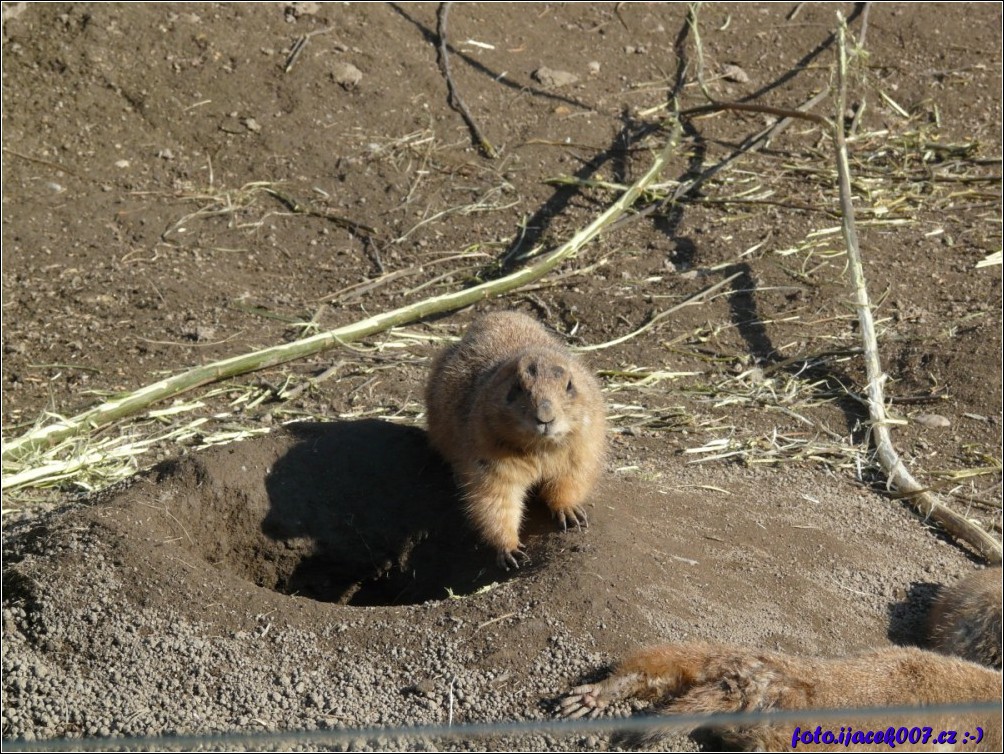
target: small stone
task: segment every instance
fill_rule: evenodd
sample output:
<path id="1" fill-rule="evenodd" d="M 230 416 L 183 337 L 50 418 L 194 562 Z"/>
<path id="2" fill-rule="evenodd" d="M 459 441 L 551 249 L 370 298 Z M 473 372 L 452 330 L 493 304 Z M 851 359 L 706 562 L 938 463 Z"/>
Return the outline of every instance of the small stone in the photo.
<path id="1" fill-rule="evenodd" d="M 721 77 L 727 81 L 735 83 L 744 84 L 750 83 L 750 78 L 746 72 L 739 65 L 728 63 L 722 66 Z"/>
<path id="2" fill-rule="evenodd" d="M 333 81 L 347 90 L 355 88 L 362 80 L 363 74 L 357 67 L 350 63 L 344 62 L 337 62 L 332 66 L 331 75 Z"/>
<path id="3" fill-rule="evenodd" d="M 283 3 L 285 16 L 287 21 L 291 21 L 303 16 L 314 15 L 319 12 L 321 3 L 317 2 L 297 2 L 287 2 Z"/>
<path id="4" fill-rule="evenodd" d="M 436 689 L 436 682 L 431 679 L 426 679 L 414 685 L 415 691 L 428 697 L 434 696 Z"/>
<path id="5" fill-rule="evenodd" d="M 914 417 L 915 422 L 925 427 L 932 428 L 946 428 L 951 426 L 950 420 L 942 415 L 941 414 L 919 414 Z"/>
<path id="6" fill-rule="evenodd" d="M 4 4 L 2 11 L 2 19 L 4 23 L 21 15 L 27 8 L 27 2 L 12 2 Z"/>
<path id="7" fill-rule="evenodd" d="M 565 71 L 555 70 L 543 66 L 532 72 L 532 78 L 544 86 L 557 88 L 576 83 L 580 79 L 575 74 Z"/>
<path id="8" fill-rule="evenodd" d="M 130 166 L 130 162 L 124 159 L 120 159 L 114 163 L 115 167 L 122 169 L 128 168 Z"/>
<path id="9" fill-rule="evenodd" d="M 255 119 L 251 117 L 247 117 L 242 120 L 242 123 L 248 131 L 255 133 L 259 133 L 262 129 L 261 125 Z"/>
<path id="10" fill-rule="evenodd" d="M 598 61 L 592 61 L 588 63 L 587 68 L 590 75 L 595 76 L 599 74 L 601 69 L 601 63 Z"/>

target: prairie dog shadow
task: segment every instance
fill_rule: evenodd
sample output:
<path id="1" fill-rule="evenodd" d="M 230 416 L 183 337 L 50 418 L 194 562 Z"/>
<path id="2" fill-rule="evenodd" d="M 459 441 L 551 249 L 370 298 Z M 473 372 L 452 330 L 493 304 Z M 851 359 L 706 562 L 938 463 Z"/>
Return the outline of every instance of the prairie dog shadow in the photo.
<path id="1" fill-rule="evenodd" d="M 492 553 L 481 545 L 464 517 L 449 468 L 431 451 L 424 430 L 373 419 L 349 422 L 293 424 L 287 428 L 297 441 L 273 466 L 266 478 L 269 509 L 260 527 L 267 540 L 292 554 L 291 567 L 280 569 L 276 590 L 341 604 L 362 605 L 413 604 L 446 598 L 449 590 L 465 595 L 488 583 L 504 579 L 507 574 L 494 566 Z"/>

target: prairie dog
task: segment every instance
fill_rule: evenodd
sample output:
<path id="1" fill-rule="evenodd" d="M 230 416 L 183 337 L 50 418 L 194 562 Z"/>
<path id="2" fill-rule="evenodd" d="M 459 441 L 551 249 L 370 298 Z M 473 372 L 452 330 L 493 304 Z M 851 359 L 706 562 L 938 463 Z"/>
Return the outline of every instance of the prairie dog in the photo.
<path id="1" fill-rule="evenodd" d="M 1001 670 L 1002 666 L 1002 580 L 1002 569 L 998 567 L 975 572 L 943 590 L 932 607 L 929 623 L 929 639 L 932 648 L 944 654 L 953 654 Z"/>
<path id="2" fill-rule="evenodd" d="M 582 505 L 601 472 L 605 447 L 605 409 L 597 380 L 561 343 L 533 318 L 516 312 L 499 312 L 482 315 L 472 323 L 461 340 L 435 357 L 426 389 L 427 422 L 431 445 L 450 463 L 464 497 L 467 513 L 478 533 L 496 550 L 500 567 L 518 567 L 517 556 L 526 557 L 518 536 L 527 493 L 536 491 L 562 525 L 587 526 L 587 518 Z"/>
<path id="3" fill-rule="evenodd" d="M 993 568 L 968 576 L 944 591 L 930 614 L 932 642 L 943 654 L 912 648 L 889 647 L 854 657 L 835 659 L 811 658 L 704 643 L 674 644 L 643 649 L 623 660 L 606 680 L 573 688 L 560 704 L 559 713 L 568 717 L 595 716 L 612 701 L 632 697 L 651 699 L 660 713 L 690 714 L 784 709 L 788 710 L 948 704 L 981 701 L 1001 702 L 1001 569 Z M 964 713 L 935 717 L 921 713 L 892 720 L 853 718 L 844 721 L 813 721 L 809 711 L 805 723 L 754 724 L 713 729 L 726 745 L 743 750 L 807 750 L 826 751 L 892 749 L 882 744 L 855 740 L 817 743 L 793 738 L 796 727 L 813 734 L 817 725 L 838 735 L 842 725 L 862 733 L 890 726 L 933 728 L 935 738 L 943 731 L 957 731 L 956 741 L 907 741 L 907 746 L 912 749 L 1000 751 L 1002 743 L 1002 722 L 999 714 Z M 656 742 L 665 732 L 657 730 L 630 738 L 635 745 Z M 973 740 L 977 725 L 985 731 L 980 743 Z"/>
<path id="4" fill-rule="evenodd" d="M 1001 702 L 1002 674 L 968 661 L 914 648 L 886 648 L 851 658 L 833 659 L 810 658 L 703 643 L 689 643 L 647 648 L 627 657 L 604 682 L 576 687 L 561 703 L 560 713 L 568 717 L 594 717 L 612 701 L 629 697 L 651 699 L 659 713 L 673 714 L 843 708 L 882 706 L 949 704 L 981 700 Z M 899 748 L 980 751 L 999 751 L 1001 746 L 1001 719 L 998 713 L 969 713 L 939 717 L 921 712 L 907 717 L 868 719 L 848 716 L 847 720 L 813 720 L 809 711 L 804 721 L 752 724 L 713 729 L 724 745 L 738 750 L 893 751 L 889 746 L 861 741 L 813 743 L 793 739 L 796 728 L 811 735 L 820 726 L 838 736 L 843 726 L 863 734 L 867 731 L 930 726 L 934 732 L 928 744 L 908 742 Z M 654 730 L 630 738 L 629 747 L 654 743 L 666 732 Z M 942 730 L 958 731 L 955 742 L 935 740 Z M 963 740 L 964 733 L 976 734 L 976 725 L 983 729 L 982 741 Z"/>

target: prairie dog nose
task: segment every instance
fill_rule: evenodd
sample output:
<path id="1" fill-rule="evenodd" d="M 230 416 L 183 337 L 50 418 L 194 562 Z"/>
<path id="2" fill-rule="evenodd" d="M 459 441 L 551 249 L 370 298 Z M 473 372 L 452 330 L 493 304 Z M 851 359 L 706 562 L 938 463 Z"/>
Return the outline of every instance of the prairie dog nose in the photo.
<path id="1" fill-rule="evenodd" d="M 555 420 L 555 413 L 553 405 L 549 399 L 545 399 L 538 404 L 536 412 L 536 417 L 539 424 L 548 424 Z"/>

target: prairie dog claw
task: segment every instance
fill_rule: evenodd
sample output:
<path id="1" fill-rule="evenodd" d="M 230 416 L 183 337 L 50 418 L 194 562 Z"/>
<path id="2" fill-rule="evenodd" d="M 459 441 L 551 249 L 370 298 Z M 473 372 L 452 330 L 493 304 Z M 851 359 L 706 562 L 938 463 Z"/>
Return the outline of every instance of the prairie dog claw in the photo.
<path id="1" fill-rule="evenodd" d="M 519 545 L 517 548 L 511 551 L 499 551 L 497 558 L 497 562 L 499 566 L 507 571 L 511 569 L 519 570 L 520 564 L 518 558 L 525 562 L 529 562 L 529 557 L 523 549 L 523 545 Z"/>
<path id="2" fill-rule="evenodd" d="M 559 704 L 559 715 L 566 718 L 575 719 L 586 717 L 591 718 L 597 717 L 601 709 L 607 705 L 606 701 L 601 698 L 601 687 L 598 683 L 580 686 L 572 689 Z"/>
<path id="3" fill-rule="evenodd" d="M 575 507 L 565 511 L 558 511 L 554 514 L 558 519 L 564 532 L 567 532 L 569 521 L 578 529 L 588 528 L 588 517 L 583 508 Z"/>

